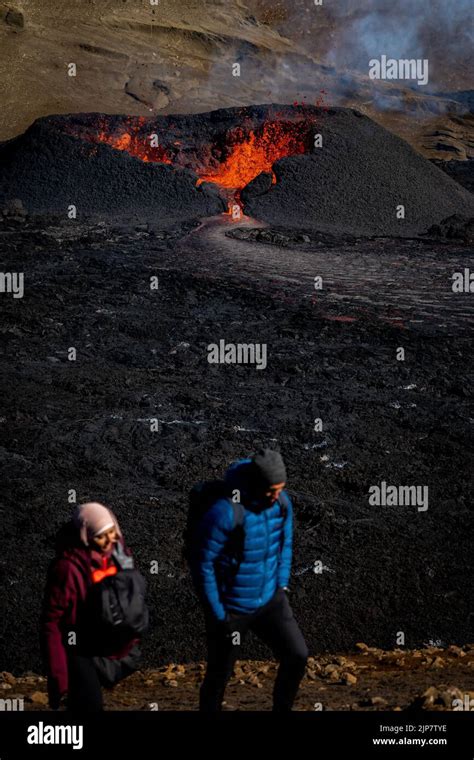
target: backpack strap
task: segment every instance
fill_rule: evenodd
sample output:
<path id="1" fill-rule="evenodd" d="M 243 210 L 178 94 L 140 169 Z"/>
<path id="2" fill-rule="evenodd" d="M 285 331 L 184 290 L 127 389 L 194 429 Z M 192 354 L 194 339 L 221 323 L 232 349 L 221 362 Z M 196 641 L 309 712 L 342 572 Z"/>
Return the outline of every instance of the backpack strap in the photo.
<path id="1" fill-rule="evenodd" d="M 282 491 L 279 497 L 279 501 L 281 512 L 284 521 L 286 519 L 288 513 L 289 507 L 289 503 L 290 504 L 288 495 Z"/>
<path id="2" fill-rule="evenodd" d="M 233 572 L 237 574 L 242 558 L 245 538 L 244 533 L 245 510 L 243 505 L 239 502 L 236 503 L 229 499 L 233 513 L 233 527 L 227 543 L 226 550 L 229 556 L 234 557 L 236 561 Z"/>
<path id="3" fill-rule="evenodd" d="M 234 517 L 233 529 L 244 525 L 245 515 L 245 510 L 243 506 L 240 502 L 234 502 L 231 500 L 229 500 L 233 509 Z M 282 494 L 280 494 L 279 501 L 280 508 L 283 521 L 285 521 L 288 513 L 289 505 L 289 500 L 287 495 L 282 492 Z"/>
<path id="4" fill-rule="evenodd" d="M 282 491 L 279 497 L 278 502 L 279 500 L 280 509 L 283 520 L 282 528 L 280 536 L 280 551 L 284 550 L 283 549 L 284 541 L 284 524 L 287 517 L 288 512 L 289 508 L 289 499 L 286 493 Z"/>
<path id="5" fill-rule="evenodd" d="M 230 501 L 233 511 L 233 518 L 234 516 L 233 525 L 233 530 L 244 525 L 245 515 L 245 510 L 243 506 L 240 502 L 235 502 L 231 500 Z"/>

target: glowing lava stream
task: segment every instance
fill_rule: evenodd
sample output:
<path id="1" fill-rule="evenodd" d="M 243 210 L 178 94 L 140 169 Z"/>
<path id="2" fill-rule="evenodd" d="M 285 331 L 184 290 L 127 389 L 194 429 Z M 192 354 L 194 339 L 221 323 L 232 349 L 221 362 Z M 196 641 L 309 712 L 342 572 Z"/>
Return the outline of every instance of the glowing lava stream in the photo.
<path id="1" fill-rule="evenodd" d="M 199 178 L 196 183 L 197 187 L 203 182 L 211 182 L 226 190 L 230 205 L 240 205 L 240 191 L 262 172 L 271 172 L 273 185 L 277 182 L 272 170 L 273 165 L 279 158 L 305 153 L 311 125 L 310 120 L 292 121 L 265 121 L 261 126 L 253 130 L 243 127 L 236 127 L 220 137 L 213 145 L 215 149 L 224 142 L 222 162 L 204 166 L 199 164 L 199 151 L 195 157 L 193 168 Z M 142 133 L 143 125 L 139 120 L 136 125 L 130 123 L 129 130 L 120 134 L 107 132 L 103 124 L 96 135 L 88 134 L 81 137 L 92 142 L 103 142 L 117 150 L 126 152 L 144 162 L 159 162 L 178 166 L 184 165 L 180 153 L 181 141 L 177 140 L 173 143 L 160 142 L 154 147 Z M 187 157 L 184 166 L 189 166 L 189 157 Z M 231 207 L 228 213 L 232 213 Z"/>
<path id="2" fill-rule="evenodd" d="M 273 164 L 280 158 L 290 155 L 305 153 L 305 136 L 308 126 L 302 122 L 290 124 L 276 122 L 265 122 L 260 135 L 253 131 L 246 133 L 239 127 L 228 135 L 228 143 L 233 146 L 230 155 L 214 170 L 203 173 L 198 172 L 200 176 L 198 184 L 204 181 L 213 182 L 222 187 L 239 191 L 262 172 L 271 172 Z M 277 182 L 274 173 L 273 183 Z"/>
<path id="3" fill-rule="evenodd" d="M 272 184 L 277 183 L 272 167 L 276 161 L 285 157 L 305 153 L 314 123 L 310 118 L 297 121 L 269 120 L 254 129 L 245 126 L 238 126 L 214 138 L 212 145 L 213 158 L 206 167 L 200 158 L 198 145 L 193 154 L 181 152 L 182 140 L 169 141 L 156 134 L 144 135 L 145 120 L 141 117 L 136 120 L 130 118 L 126 131 L 119 133 L 108 130 L 105 122 L 100 122 L 98 131 L 78 133 L 79 137 L 93 143 L 104 143 L 116 150 L 123 151 L 144 162 L 161 163 L 192 169 L 198 176 L 196 187 L 205 182 L 215 183 L 220 187 L 228 201 L 228 211 L 224 213 L 230 216 L 232 221 L 241 221 L 243 206 L 239 196 L 242 189 L 263 172 L 272 173 Z M 150 138 L 156 139 L 156 145 Z"/>
<path id="4" fill-rule="evenodd" d="M 289 124 L 284 122 L 265 122 L 259 134 L 252 130 L 246 133 L 242 128 L 235 129 L 228 136 L 228 142 L 232 147 L 232 152 L 216 169 L 203 173 L 197 172 L 200 176 L 196 184 L 200 185 L 203 181 L 212 182 L 227 190 L 234 191 L 228 196 L 229 203 L 228 213 L 234 221 L 240 220 L 241 216 L 238 212 L 238 207 L 243 208 L 240 199 L 240 192 L 245 186 L 262 172 L 272 172 L 272 184 L 276 184 L 276 177 L 272 170 L 273 164 L 279 159 L 286 156 L 300 154 L 305 152 L 305 139 L 308 127 L 306 122 L 302 122 Z"/>
<path id="5" fill-rule="evenodd" d="M 97 135 L 97 141 L 106 143 L 116 150 L 125 151 L 134 157 L 144 162 L 156 162 L 172 164 L 172 160 L 168 157 L 165 149 L 161 146 L 151 147 L 147 144 L 128 132 L 124 132 L 119 137 L 108 133 L 104 130 Z"/>

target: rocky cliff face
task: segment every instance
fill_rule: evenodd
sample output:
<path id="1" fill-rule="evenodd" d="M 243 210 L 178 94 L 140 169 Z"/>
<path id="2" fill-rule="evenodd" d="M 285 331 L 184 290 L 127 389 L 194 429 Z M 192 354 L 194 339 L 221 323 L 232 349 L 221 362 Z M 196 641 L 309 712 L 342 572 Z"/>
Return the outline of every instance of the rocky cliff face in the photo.
<path id="1" fill-rule="evenodd" d="M 414 147 L 428 157 L 465 159 L 473 154 L 473 124 L 468 102 L 455 91 L 468 88 L 467 64 L 463 57 L 462 24 L 413 43 L 414 55 L 430 55 L 433 76 L 427 89 L 380 81 L 376 86 L 368 77 L 358 11 L 352 0 L 346 0 L 343 16 L 336 16 L 334 10 L 308 9 L 307 4 L 290 1 L 271 3 L 260 0 L 207 0 L 162 0 L 158 3 L 105 0 L 14 0 L 0 3 L 0 77 L 3 92 L 0 119 L 0 139 L 8 139 L 24 131 L 38 117 L 52 114 L 90 112 L 139 115 L 163 113 L 194 113 L 227 107 L 267 102 L 302 102 L 356 107 L 410 142 Z M 382 1 L 378 19 L 391 29 L 392 10 Z M 364 29 L 371 28 L 372 16 L 367 16 Z M 444 66 L 446 48 L 450 56 L 450 66 Z M 425 37 L 431 29 L 425 22 Z M 457 48 L 451 44 L 457 34 Z"/>

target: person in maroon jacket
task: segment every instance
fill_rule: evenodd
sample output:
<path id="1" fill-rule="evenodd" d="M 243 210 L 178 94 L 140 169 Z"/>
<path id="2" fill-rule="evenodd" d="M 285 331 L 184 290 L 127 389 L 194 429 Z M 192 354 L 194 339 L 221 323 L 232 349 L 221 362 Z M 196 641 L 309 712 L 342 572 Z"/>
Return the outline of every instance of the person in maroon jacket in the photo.
<path id="1" fill-rule="evenodd" d="M 137 669 L 141 654 L 137 638 L 126 641 L 100 640 L 87 614 L 86 597 L 92 585 L 117 572 L 117 566 L 112 557 L 118 550 L 130 558 L 132 553 L 125 546 L 119 525 L 112 511 L 99 503 L 91 502 L 78 507 L 71 521 L 60 529 L 56 542 L 56 556 L 49 568 L 43 604 L 41 626 L 41 646 L 47 669 L 49 704 L 53 710 L 65 705 L 68 710 L 95 712 L 103 709 L 101 686 L 110 687 Z"/>

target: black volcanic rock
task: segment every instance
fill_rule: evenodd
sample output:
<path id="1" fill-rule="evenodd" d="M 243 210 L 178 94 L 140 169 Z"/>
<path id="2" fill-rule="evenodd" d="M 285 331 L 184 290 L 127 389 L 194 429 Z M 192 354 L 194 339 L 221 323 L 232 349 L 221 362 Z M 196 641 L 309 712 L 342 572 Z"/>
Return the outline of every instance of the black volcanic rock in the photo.
<path id="1" fill-rule="evenodd" d="M 448 161 L 432 160 L 432 163 L 461 185 L 471 192 L 474 192 L 474 157 L 467 160 L 452 160 Z"/>
<path id="2" fill-rule="evenodd" d="M 38 120 L 22 135 L 0 146 L 0 206 L 17 197 L 30 213 L 57 213 L 66 215 L 69 205 L 76 205 L 78 216 L 105 215 L 120 217 L 126 214 L 149 216 L 162 223 L 209 216 L 225 211 L 228 205 L 220 188 L 207 182 L 196 184 L 199 175 L 211 179 L 232 154 L 238 141 L 261 137 L 266 125 L 278 123 L 289 142 L 282 141 L 282 150 L 299 154 L 286 156 L 272 164 L 277 183 L 271 184 L 271 171 L 259 172 L 240 192 L 246 214 L 276 226 L 311 229 L 333 234 L 414 236 L 454 214 L 474 216 L 474 200 L 471 194 L 403 141 L 364 115 L 351 109 L 261 105 L 192 115 L 170 115 L 145 118 L 91 114 L 53 116 Z M 150 134 L 157 132 L 160 148 L 170 163 L 157 163 L 164 158 L 156 153 L 144 161 L 99 140 L 128 137 L 137 155 L 148 149 Z M 273 148 L 279 133 L 271 133 L 260 152 Z M 323 135 L 323 147 L 313 148 L 315 134 Z M 405 219 L 397 219 L 397 207 L 405 206 Z M 255 161 L 256 170 L 263 164 Z"/>
<path id="3" fill-rule="evenodd" d="M 240 229 L 233 225 L 176 226 L 161 242 L 140 237 L 147 232 L 105 224 L 72 226 L 35 217 L 0 236 L 0 248 L 6 272 L 25 272 L 25 296 L 21 301 L 3 294 L 2 339 L 5 355 L 0 396 L 2 488 L 0 498 L 2 557 L 0 564 L 0 670 L 21 671 L 41 668 L 38 631 L 41 599 L 56 532 L 74 508 L 67 499 L 69 489 L 75 489 L 77 503 L 97 499 L 113 507 L 148 585 L 152 625 L 144 644 L 144 666 L 200 660 L 205 656 L 204 621 L 181 553 L 189 490 L 199 480 L 219 477 L 231 462 L 265 445 L 280 449 L 286 461 L 295 517 L 291 602 L 311 652 L 350 650 L 359 642 L 392 648 L 398 631 L 405 631 L 407 648 L 431 640 L 461 644 L 472 640 L 472 538 L 474 518 L 469 478 L 459 476 L 472 470 L 472 429 L 469 402 L 472 344 L 467 298 L 451 292 L 450 275 L 470 265 L 466 248 L 408 240 L 349 240 L 317 237 L 282 251 L 275 244 L 289 245 L 302 231 L 262 230 L 261 236 L 233 241 L 234 257 L 214 230 Z M 222 336 L 235 342 L 259 339 L 271 348 L 265 376 L 247 366 L 210 366 L 205 346 Z M 383 481 L 394 484 L 429 485 L 429 510 L 368 504 L 368 488 Z M 242 657 L 267 658 L 270 650 L 251 637 L 244 645 Z M 320 273 L 330 275 L 315 300 L 308 298 L 313 272 Z M 159 293 L 151 293 L 148 282 L 159 266 Z M 312 434 L 314 417 L 325 419 L 324 433 Z M 400 340 L 410 360 L 393 360 Z M 78 346 L 78 361 L 67 360 L 67 347 Z M 315 559 L 324 562 L 323 573 L 314 573 Z M 149 573 L 150 561 L 159 562 L 159 573 Z M 159 419 L 159 429 L 151 432 L 150 418 Z M 404 328 L 390 318 L 403 315 Z"/>
<path id="4" fill-rule="evenodd" d="M 430 226 L 455 213 L 472 216 L 474 212 L 474 198 L 466 190 L 427 160 L 417 153 L 405 142 L 366 117 L 357 117 L 350 109 L 334 109 L 321 117 L 318 129 L 323 138 L 323 147 L 315 148 L 312 155 L 300 155 L 283 158 L 273 165 L 277 181 L 266 194 L 250 197 L 244 190 L 241 197 L 246 197 L 245 213 L 274 225 L 283 224 L 293 227 L 315 228 L 321 231 L 347 233 L 358 235 L 384 235 L 412 236 L 423 232 Z M 400 204 L 405 206 L 405 219 L 397 219 L 397 208 Z"/>
<path id="5" fill-rule="evenodd" d="M 262 172 L 250 182 L 243 189 L 241 193 L 241 198 L 244 203 L 250 203 L 252 199 L 267 192 L 271 189 L 272 181 L 273 177 L 271 172 Z"/>
<path id="6" fill-rule="evenodd" d="M 151 215 L 162 222 L 175 221 L 217 214 L 226 209 L 226 202 L 216 194 L 196 186 L 198 176 L 188 169 L 161 163 L 144 162 L 123 151 L 116 150 L 106 144 L 93 144 L 79 140 L 59 130 L 46 119 L 37 121 L 25 134 L 0 146 L 0 207 L 14 198 L 20 199 L 30 213 L 63 213 L 66 217 L 69 205 L 76 205 L 78 216 L 103 215 L 119 216 L 125 214 Z"/>
<path id="7" fill-rule="evenodd" d="M 467 243 L 474 242 L 474 218 L 468 218 L 455 214 L 443 220 L 438 224 L 434 225 L 427 231 L 427 235 L 444 239 L 453 240 L 457 241 L 461 240 Z"/>

